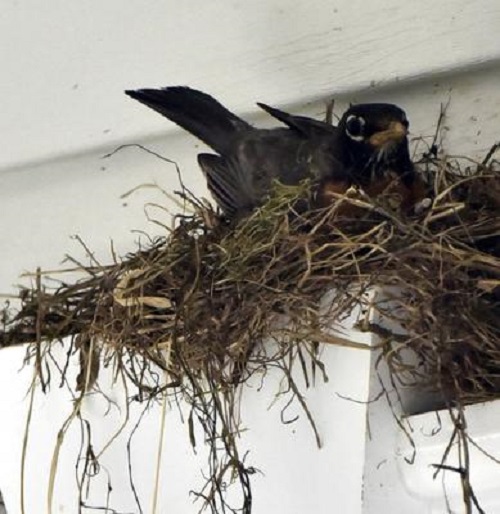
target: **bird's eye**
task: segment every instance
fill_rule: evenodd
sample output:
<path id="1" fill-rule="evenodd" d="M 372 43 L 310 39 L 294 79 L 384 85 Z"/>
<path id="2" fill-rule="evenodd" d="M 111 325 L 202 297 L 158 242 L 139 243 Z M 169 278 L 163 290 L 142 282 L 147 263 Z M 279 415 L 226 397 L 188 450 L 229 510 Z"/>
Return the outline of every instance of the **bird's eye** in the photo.
<path id="1" fill-rule="evenodd" d="M 346 126 L 346 132 L 349 137 L 355 141 L 364 141 L 364 135 L 365 121 L 362 117 L 354 116 L 356 115 L 351 115 L 347 117 L 345 128 Z"/>

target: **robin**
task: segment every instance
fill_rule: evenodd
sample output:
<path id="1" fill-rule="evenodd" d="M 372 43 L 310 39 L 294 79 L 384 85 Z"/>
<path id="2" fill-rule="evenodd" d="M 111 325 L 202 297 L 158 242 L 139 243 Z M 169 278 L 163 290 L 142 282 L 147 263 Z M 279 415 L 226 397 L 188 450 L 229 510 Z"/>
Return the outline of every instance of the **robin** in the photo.
<path id="1" fill-rule="evenodd" d="M 159 89 L 126 90 L 127 95 L 153 109 L 194 135 L 214 150 L 216 154 L 202 153 L 198 155 L 198 162 L 206 177 L 209 190 L 225 215 L 231 218 L 247 213 L 263 202 L 276 179 L 286 185 L 295 185 L 309 177 L 318 185 L 318 205 L 327 205 L 351 187 L 359 187 L 372 198 L 391 188 L 396 188 L 401 197 L 401 208 L 408 211 L 425 196 L 423 184 L 416 173 L 409 154 L 407 134 L 409 125 L 405 112 L 395 105 L 380 103 L 350 105 L 337 126 L 302 116 L 295 116 L 261 103 L 257 105 L 286 126 L 264 130 L 256 128 L 232 113 L 210 95 L 188 87 L 178 86 Z"/>

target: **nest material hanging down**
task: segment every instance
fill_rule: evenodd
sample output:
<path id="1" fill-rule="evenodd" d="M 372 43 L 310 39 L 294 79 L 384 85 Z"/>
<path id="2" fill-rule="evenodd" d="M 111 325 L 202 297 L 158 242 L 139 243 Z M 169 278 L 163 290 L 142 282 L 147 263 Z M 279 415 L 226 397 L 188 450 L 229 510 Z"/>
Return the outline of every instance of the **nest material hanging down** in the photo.
<path id="1" fill-rule="evenodd" d="M 214 450 L 222 438 L 227 458 L 212 471 L 207 490 L 199 494 L 215 509 L 216 501 L 224 502 L 221 486 L 228 471 L 239 478 L 244 498 L 243 512 L 250 512 L 251 497 L 248 479 L 251 470 L 245 466 L 235 443 L 232 413 L 235 386 L 252 374 L 273 364 L 284 370 L 297 397 L 302 400 L 289 372 L 293 357 L 308 355 L 317 365 L 316 344 L 323 341 L 350 344 L 327 334 L 324 328 L 366 302 L 364 293 L 375 286 L 397 291 L 390 311 L 383 314 L 395 317 L 405 331 L 395 336 L 368 322 L 363 328 L 381 336 L 383 351 L 393 375 L 407 383 L 423 384 L 442 393 L 446 401 L 462 404 L 500 396 L 500 166 L 490 155 L 483 163 L 429 156 L 420 164 L 433 190 L 433 205 L 418 217 L 401 216 L 390 195 L 371 200 L 361 193 L 343 196 L 329 209 L 296 212 L 297 200 L 309 197 L 309 184 L 291 188 L 278 185 L 270 200 L 247 218 L 227 225 L 211 208 L 185 191 L 181 195 L 192 211 L 178 216 L 170 233 L 109 266 L 82 267 L 82 279 L 50 290 L 39 273 L 34 287 L 20 291 L 21 307 L 16 313 L 5 310 L 0 335 L 1 347 L 30 341 L 43 387 L 49 378 L 44 376 L 42 346 L 63 340 L 80 354 L 81 370 L 77 386 L 84 394 L 97 381 L 100 362 L 111 363 L 124 372 L 147 398 L 170 391 L 181 391 L 198 417 Z M 319 308 L 319 301 L 327 291 L 333 291 L 327 310 Z M 341 213 L 347 203 L 357 207 L 356 216 L 349 218 Z M 271 351 L 261 343 L 265 339 L 277 342 Z M 418 357 L 411 365 L 404 357 L 409 351 Z"/>

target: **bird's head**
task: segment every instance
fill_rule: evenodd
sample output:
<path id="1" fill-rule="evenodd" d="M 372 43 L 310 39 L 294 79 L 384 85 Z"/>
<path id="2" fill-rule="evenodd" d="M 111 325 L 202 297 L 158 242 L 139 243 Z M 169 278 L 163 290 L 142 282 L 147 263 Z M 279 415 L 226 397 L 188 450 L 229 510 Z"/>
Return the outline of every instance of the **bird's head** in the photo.
<path id="1" fill-rule="evenodd" d="M 409 124 L 405 112 L 395 105 L 382 103 L 354 104 L 344 113 L 339 123 L 339 127 L 349 157 L 355 170 L 362 177 L 369 179 L 376 175 L 383 173 L 388 167 L 396 167 L 397 171 L 403 173 L 411 166 L 408 147 L 408 130 Z"/>

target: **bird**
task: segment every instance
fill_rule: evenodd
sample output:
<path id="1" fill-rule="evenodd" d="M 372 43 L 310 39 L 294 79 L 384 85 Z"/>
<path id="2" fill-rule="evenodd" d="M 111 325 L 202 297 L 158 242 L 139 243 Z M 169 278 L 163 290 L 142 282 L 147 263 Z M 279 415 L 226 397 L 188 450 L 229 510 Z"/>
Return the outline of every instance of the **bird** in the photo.
<path id="1" fill-rule="evenodd" d="M 230 111 L 214 98 L 206 93 L 186 86 L 172 86 L 156 89 L 150 88 L 124 91 L 127 95 L 159 113 L 196 137 L 212 149 L 216 153 L 199 153 L 198 162 L 206 178 L 208 188 L 226 218 L 237 218 L 251 212 L 268 198 L 275 180 L 287 185 L 296 185 L 309 177 L 317 186 L 316 203 L 320 206 L 328 205 L 352 187 L 360 187 L 369 197 L 376 197 L 395 184 L 402 198 L 401 203 L 403 209 L 410 209 L 419 201 L 424 193 L 410 157 L 407 138 L 409 124 L 406 114 L 400 107 L 387 103 L 370 103 L 350 105 L 336 126 L 304 116 L 293 115 L 262 103 L 256 104 L 283 125 L 268 129 L 254 127 Z"/>

